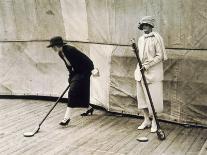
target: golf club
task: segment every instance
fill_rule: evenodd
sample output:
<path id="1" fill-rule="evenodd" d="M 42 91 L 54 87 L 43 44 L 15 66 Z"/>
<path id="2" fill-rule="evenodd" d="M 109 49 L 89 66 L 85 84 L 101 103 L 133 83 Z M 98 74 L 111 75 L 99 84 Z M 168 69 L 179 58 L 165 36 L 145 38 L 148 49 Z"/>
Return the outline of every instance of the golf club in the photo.
<path id="1" fill-rule="evenodd" d="M 144 73 L 144 70 L 141 69 L 141 72 L 143 80 L 147 93 L 150 103 L 152 110 L 153 116 L 154 116 L 157 127 L 157 131 L 156 131 L 158 138 L 158 139 L 163 140 L 166 138 L 165 135 L 164 131 L 162 130 L 161 130 L 157 117 L 154 106 L 151 96 L 147 83 Z M 132 39 L 131 42 L 132 44 L 131 45 L 138 61 L 139 67 L 142 68 L 143 68 L 141 61 L 138 54 L 139 52 L 134 39 Z"/>
<path id="2" fill-rule="evenodd" d="M 37 132 L 38 134 L 38 132 L 40 128 L 40 127 L 45 120 L 51 112 L 55 107 L 60 100 L 64 95 L 69 88 L 70 86 L 69 84 L 62 94 L 57 100 L 53 106 L 42 120 L 39 124 L 33 131 L 29 132 L 27 132 L 23 133 L 24 137 L 31 137 L 35 135 Z"/>

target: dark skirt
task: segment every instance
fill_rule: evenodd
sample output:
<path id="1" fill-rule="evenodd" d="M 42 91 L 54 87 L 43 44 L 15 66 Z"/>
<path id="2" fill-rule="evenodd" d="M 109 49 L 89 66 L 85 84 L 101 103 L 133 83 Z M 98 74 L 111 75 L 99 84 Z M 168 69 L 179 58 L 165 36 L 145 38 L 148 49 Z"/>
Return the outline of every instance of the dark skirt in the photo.
<path id="1" fill-rule="evenodd" d="M 76 75 L 70 81 L 70 88 L 68 92 L 68 102 L 67 106 L 73 108 L 87 108 L 89 106 L 90 98 L 90 75 L 84 76 L 83 76 L 80 74 Z"/>

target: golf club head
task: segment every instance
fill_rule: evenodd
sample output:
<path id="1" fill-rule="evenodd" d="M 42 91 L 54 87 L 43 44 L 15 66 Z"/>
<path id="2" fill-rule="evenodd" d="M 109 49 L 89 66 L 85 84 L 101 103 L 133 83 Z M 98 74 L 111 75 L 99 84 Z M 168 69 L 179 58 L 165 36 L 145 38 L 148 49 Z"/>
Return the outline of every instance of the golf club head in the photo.
<path id="1" fill-rule="evenodd" d="M 27 132 L 23 133 L 24 137 L 32 137 L 33 136 L 39 131 L 40 127 L 39 126 L 37 127 L 31 132 Z"/>
<path id="2" fill-rule="evenodd" d="M 166 138 L 164 131 L 163 131 L 160 129 L 157 130 L 157 135 L 159 140 L 165 140 Z"/>
<path id="3" fill-rule="evenodd" d="M 25 136 L 23 137 L 30 137 L 34 136 L 35 133 L 33 132 L 26 132 L 22 134 Z"/>

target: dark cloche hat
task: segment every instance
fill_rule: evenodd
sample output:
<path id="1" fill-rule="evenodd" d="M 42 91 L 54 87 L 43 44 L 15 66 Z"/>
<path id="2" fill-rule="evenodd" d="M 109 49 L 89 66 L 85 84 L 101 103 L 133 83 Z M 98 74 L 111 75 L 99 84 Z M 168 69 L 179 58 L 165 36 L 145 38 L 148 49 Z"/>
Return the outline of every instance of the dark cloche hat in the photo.
<path id="1" fill-rule="evenodd" d="M 50 45 L 47 46 L 47 48 L 49 48 L 55 46 L 62 46 L 66 44 L 68 44 L 64 42 L 61 36 L 56 36 L 50 39 Z"/>

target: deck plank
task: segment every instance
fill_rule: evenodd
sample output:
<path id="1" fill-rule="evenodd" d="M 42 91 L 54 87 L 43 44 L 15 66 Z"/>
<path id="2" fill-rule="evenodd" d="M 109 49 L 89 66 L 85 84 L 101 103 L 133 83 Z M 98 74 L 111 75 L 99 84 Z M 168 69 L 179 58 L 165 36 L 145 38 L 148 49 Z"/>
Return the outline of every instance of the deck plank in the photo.
<path id="1" fill-rule="evenodd" d="M 25 137 L 23 137 L 23 133 L 28 131 L 32 131 L 37 125 L 37 120 L 33 120 L 30 122 L 29 123 L 27 119 L 20 121 L 20 123 L 13 125 L 15 126 L 11 129 L 13 130 L 9 130 L 1 141 L 0 144 L 2 146 L 1 151 L 3 151 L 3 147 L 5 146 L 5 149 L 8 149 L 8 146 L 13 145 L 13 144 L 10 140 L 18 141 L 18 145 L 17 143 L 15 147 L 12 147 L 9 149 L 10 151 L 18 147 L 18 146 L 20 147 L 24 147 L 24 144 L 27 145 L 27 141 Z M 59 111 L 57 114 L 55 113 L 52 114 L 54 115 L 59 115 Z M 42 112 L 40 112 L 44 114 L 46 113 Z M 39 132 L 41 133 L 42 131 L 40 130 Z M 44 128 L 43 126 L 40 128 Z M 35 119 L 34 117 L 33 119 Z M 18 134 L 15 134 L 16 133 Z M 22 137 L 24 138 L 21 138 Z"/>
<path id="2" fill-rule="evenodd" d="M 118 119 L 118 123 L 117 121 L 107 130 L 97 131 L 93 138 L 87 142 L 86 142 L 82 145 L 80 146 L 83 147 L 89 147 L 91 146 L 94 150 L 95 153 L 98 149 L 99 150 L 105 151 L 104 146 L 106 147 L 106 145 L 114 144 L 116 143 L 111 141 L 116 139 L 114 135 L 118 133 L 119 133 L 123 132 L 120 129 L 120 128 L 123 124 L 123 122 L 122 120 Z M 127 120 L 128 119 L 124 120 L 124 123 L 125 122 L 129 121 Z M 111 129 L 115 130 L 117 131 L 112 131 Z"/>
<path id="3" fill-rule="evenodd" d="M 66 129 L 65 127 L 65 129 L 60 127 L 59 126 L 58 124 L 59 122 L 56 124 L 51 125 L 50 123 L 54 122 L 53 121 L 49 122 L 49 121 L 44 124 L 48 124 L 47 127 L 50 127 L 48 128 L 47 129 L 45 125 L 45 128 L 43 125 L 43 129 L 39 132 L 41 133 L 38 133 L 38 138 L 41 139 L 50 140 L 50 143 L 55 141 L 55 140 L 59 138 L 56 137 L 60 137 L 61 133 L 65 133 L 63 132 L 62 131 Z M 81 124 L 83 122 L 80 120 L 78 120 L 74 123 L 78 124 L 77 123 Z M 60 117 L 58 117 L 58 120 L 59 120 L 60 120 Z M 49 144 L 49 145 L 50 146 L 52 144 Z M 45 145 L 44 150 L 46 147 Z M 61 142 L 59 141 L 58 141 L 59 143 Z M 63 136 L 62 138 L 64 138 Z"/>
<path id="4" fill-rule="evenodd" d="M 65 147 L 69 146 L 68 145 L 72 146 L 71 145 L 75 146 L 74 141 L 78 141 L 76 140 L 81 139 L 86 135 L 90 135 L 90 132 L 93 132 L 89 130 L 91 127 L 94 127 L 93 131 L 94 130 L 97 128 L 98 128 L 108 122 L 109 124 L 111 121 L 111 119 L 103 116 L 102 115 L 97 117 L 99 117 L 99 119 L 95 118 L 94 120 L 88 117 L 88 121 L 84 120 L 83 121 L 82 123 L 75 127 L 71 127 L 71 124 L 68 128 L 64 129 L 66 130 L 62 129 L 66 132 L 61 132 L 64 134 L 61 134 L 58 138 L 57 136 L 57 141 L 59 138 L 59 142 L 61 139 L 61 143 L 57 144 L 55 150 L 52 150 L 51 154 L 53 151 L 57 152 Z M 63 144 L 65 145 L 62 145 Z"/>
<path id="5" fill-rule="evenodd" d="M 207 135 L 207 129 L 203 129 L 205 130 L 201 130 L 199 133 L 199 134 L 192 145 L 191 146 L 187 152 L 188 155 L 193 154 L 191 155 L 196 154 L 197 155 L 206 141 L 207 141 L 207 137 L 203 135 Z"/>
<path id="6" fill-rule="evenodd" d="M 113 126 L 116 122 L 117 120 L 113 119 L 115 118 L 110 118 L 110 119 L 106 117 L 105 118 L 105 119 L 99 123 L 94 127 L 94 125 L 93 124 L 87 128 L 83 128 L 82 131 L 80 129 L 75 135 L 74 133 L 71 137 L 71 140 L 68 140 L 66 139 L 65 143 L 68 143 L 74 146 L 76 146 L 76 148 L 78 148 L 88 142 L 86 141 L 85 140 L 85 136 L 91 135 L 89 136 L 92 138 L 94 137 L 92 136 L 98 132 L 103 132 L 103 131 L 108 129 Z M 90 147 L 92 147 L 91 145 Z M 105 120 L 107 121 L 104 121 Z"/>
<path id="7" fill-rule="evenodd" d="M 152 154 L 152 153 L 160 144 L 164 143 L 168 140 L 168 136 L 170 135 L 172 131 L 174 131 L 176 127 L 174 125 L 166 123 L 165 124 L 161 123 L 162 129 L 165 134 L 166 138 L 166 139 L 162 141 L 158 139 L 157 134 L 155 133 L 150 133 L 151 136 L 148 142 L 147 141 L 147 145 L 142 142 L 138 142 L 137 147 L 128 154 L 144 154 L 149 155 L 147 154 Z"/>
<path id="8" fill-rule="evenodd" d="M 111 133 L 110 141 L 98 149 L 103 150 L 111 152 L 118 153 L 118 151 L 130 142 L 133 141 L 135 141 L 137 135 L 141 133 L 136 130 L 137 124 L 137 119 L 129 119 L 129 121 L 128 122 L 122 124 L 122 127 L 117 131 L 115 131 L 112 135 Z M 124 124 L 124 128 L 123 125 L 123 124 Z M 121 153 L 120 151 L 119 153 Z M 139 121 L 140 123 L 140 120 Z"/>
<path id="9" fill-rule="evenodd" d="M 172 143 L 173 145 L 173 143 L 175 139 L 180 133 L 181 132 L 185 129 L 184 128 L 179 126 L 176 126 L 170 133 L 166 138 L 166 140 L 162 141 L 164 142 L 158 145 L 160 146 L 158 146 L 153 150 L 152 154 L 156 155 L 158 154 L 162 154 Z"/>
<path id="10" fill-rule="evenodd" d="M 206 155 L 207 153 L 207 140 L 206 140 L 199 153 L 199 155 Z"/>
<path id="11" fill-rule="evenodd" d="M 179 154 L 184 153 L 185 155 L 185 152 L 182 152 L 181 148 L 184 146 L 184 143 L 190 134 L 192 131 L 193 133 L 193 129 L 191 128 L 184 128 L 186 129 L 181 131 L 183 132 L 180 132 L 174 140 L 172 144 L 164 151 L 164 154 L 168 154 L 170 155 L 178 153 Z"/>
<path id="12" fill-rule="evenodd" d="M 80 115 L 85 109 L 75 109 L 69 126 L 64 128 L 58 125 L 59 121 L 63 118 L 66 108 L 66 104 L 58 104 L 43 124 L 39 132 L 33 137 L 27 138 L 22 136 L 24 132 L 33 130 L 46 114 L 55 102 L 44 101 L 20 100 L 12 100 L 0 99 L 0 154 L 16 154 L 20 155 L 25 154 L 66 154 L 102 155 L 109 154 L 107 155 L 142 154 L 186 154 L 191 155 L 198 154 L 201 149 L 206 153 L 206 149 L 207 129 L 199 128 L 185 128 L 179 125 L 161 122 L 161 125 L 167 136 L 167 139 L 163 141 L 159 141 L 156 134 L 150 133 L 150 129 L 144 130 L 143 131 L 137 130 L 137 125 L 141 123 L 144 120 L 135 118 L 115 116 L 99 110 L 95 110 L 94 115 L 86 117 L 81 117 Z M 146 143 L 140 143 L 135 139 L 141 136 L 146 136 L 150 140 Z"/>

